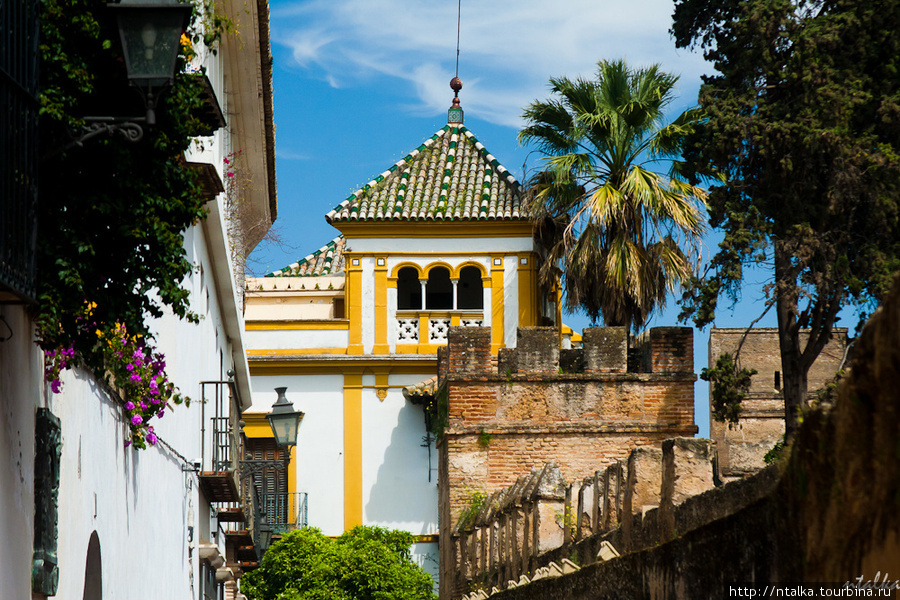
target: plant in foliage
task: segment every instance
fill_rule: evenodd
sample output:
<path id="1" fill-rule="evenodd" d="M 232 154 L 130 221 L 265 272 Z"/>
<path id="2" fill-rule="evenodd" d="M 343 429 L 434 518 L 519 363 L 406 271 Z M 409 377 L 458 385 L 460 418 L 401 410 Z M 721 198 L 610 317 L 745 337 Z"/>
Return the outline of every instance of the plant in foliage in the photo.
<path id="1" fill-rule="evenodd" d="M 758 372 L 754 369 L 739 369 L 732 355 L 727 352 L 719 356 L 714 367 L 702 369 L 700 376 L 702 380 L 710 382 L 712 395 L 712 410 L 714 418 L 720 422 L 737 423 L 742 409 L 742 402 L 746 397 L 750 387 L 752 375 Z"/>
<path id="2" fill-rule="evenodd" d="M 746 265 L 763 264 L 771 275 L 766 288 L 776 309 L 788 439 L 798 425 L 798 413 L 807 400 L 808 371 L 829 340 L 842 307 L 854 305 L 863 316 L 880 302 L 900 261 L 900 3 L 851 0 L 677 0 L 672 31 L 679 47 L 699 46 L 716 71 L 705 77 L 698 101 L 706 116 L 684 153 L 695 182 L 713 173 L 721 178 L 709 193 L 710 223 L 725 234 L 707 273 L 695 279 L 684 297 L 684 316 L 702 327 L 713 321 L 720 296 L 737 299 Z"/>
<path id="3" fill-rule="evenodd" d="M 432 577 L 411 560 L 410 547 L 415 539 L 410 533 L 369 526 L 358 526 L 335 539 L 330 539 L 314 528 L 296 530 L 287 534 L 267 549 L 259 568 L 244 576 L 241 581 L 241 591 L 251 600 L 434 600 Z"/>
<path id="4" fill-rule="evenodd" d="M 595 80 L 558 78 L 550 79 L 552 98 L 530 104 L 523 114 L 527 124 L 519 134 L 519 141 L 535 144 L 545 156 L 545 168 L 530 179 L 530 207 L 549 255 L 540 272 L 546 285 L 554 281 L 562 267 L 567 310 L 583 309 L 594 322 L 601 316 L 607 325 L 640 328 L 655 310 L 665 305 L 666 295 L 693 275 L 692 259 L 704 227 L 701 211 L 706 191 L 682 180 L 678 158 L 686 136 L 695 129 L 698 113 L 689 109 L 667 124 L 663 115 L 671 102 L 677 77 L 662 71 L 658 65 L 633 70 L 623 62 L 600 61 Z M 669 165 L 665 175 L 657 169 Z"/>
<path id="5" fill-rule="evenodd" d="M 169 390 L 160 359 L 153 351 L 148 321 L 169 312 L 194 322 L 198 318 L 190 309 L 189 292 L 181 286 L 193 267 L 185 254 L 183 232 L 205 217 L 204 199 L 196 177 L 184 162 L 184 153 L 203 126 L 199 121 L 202 73 L 179 73 L 157 106 L 157 126 L 145 128 L 145 138 L 134 144 L 115 137 L 96 137 L 79 146 L 71 145 L 69 131 L 81 129 L 84 115 L 133 117 L 145 113 L 138 91 L 129 88 L 115 26 L 103 0 L 42 0 L 40 22 L 40 126 L 39 235 L 37 249 L 38 303 L 34 310 L 38 342 L 46 354 L 52 382 L 58 380 L 58 371 L 78 364 L 92 371 L 102 381 L 112 373 L 123 401 L 138 407 L 155 397 L 132 389 L 119 371 L 119 357 L 110 354 L 108 343 L 117 344 L 123 352 L 143 353 L 145 359 L 161 367 L 141 380 Z M 189 33 L 182 37 L 179 72 L 196 51 L 190 39 L 202 40 L 200 22 L 224 25 L 221 17 L 211 19 L 196 4 Z M 160 410 L 141 409 L 140 414 L 128 411 L 132 424 L 139 416 L 145 429 L 132 430 L 132 440 L 141 447 L 149 429 L 146 421 Z M 91 309 L 89 324 L 85 321 L 85 305 Z M 173 390 L 169 398 L 180 398 Z"/>

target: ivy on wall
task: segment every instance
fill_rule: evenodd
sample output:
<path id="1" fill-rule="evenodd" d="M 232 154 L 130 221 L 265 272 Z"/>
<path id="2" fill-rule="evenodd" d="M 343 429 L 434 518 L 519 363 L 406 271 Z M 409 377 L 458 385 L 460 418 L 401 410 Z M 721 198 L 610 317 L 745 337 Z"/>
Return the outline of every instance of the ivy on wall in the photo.
<path id="1" fill-rule="evenodd" d="M 184 249 L 183 232 L 206 217 L 205 200 L 197 177 L 184 161 L 184 152 L 204 126 L 199 120 L 203 73 L 181 73 L 204 39 L 214 45 L 232 25 L 222 16 L 203 12 L 214 7 L 196 3 L 189 32 L 183 38 L 175 82 L 157 102 L 157 126 L 145 129 L 144 138 L 133 144 L 114 136 L 98 137 L 70 148 L 71 133 L 84 126 L 83 116 L 135 117 L 144 115 L 144 104 L 137 90 L 128 84 L 116 27 L 103 1 L 95 0 L 42 0 L 40 56 L 40 128 L 39 233 L 36 251 L 38 270 L 38 304 L 33 308 L 38 340 L 47 358 L 47 377 L 55 391 L 59 391 L 59 371 L 80 364 L 116 391 L 125 405 L 133 443 L 140 448 L 155 441 L 149 417 L 162 415 L 167 404 L 183 400 L 164 375 L 164 357 L 156 352 L 148 323 L 168 311 L 193 323 L 199 319 L 191 310 L 189 292 L 182 284 L 194 268 Z M 155 397 L 151 389 L 164 390 Z"/>

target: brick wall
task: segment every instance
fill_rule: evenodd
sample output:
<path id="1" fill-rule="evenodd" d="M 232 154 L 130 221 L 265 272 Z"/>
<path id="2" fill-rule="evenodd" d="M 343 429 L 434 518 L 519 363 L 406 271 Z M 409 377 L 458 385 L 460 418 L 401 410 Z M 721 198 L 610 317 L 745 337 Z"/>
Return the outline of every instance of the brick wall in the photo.
<path id="1" fill-rule="evenodd" d="M 442 573 L 454 556 L 445 541 L 475 492 L 490 493 L 514 484 L 518 478 L 550 462 L 556 463 L 567 480 L 580 480 L 601 468 L 627 458 L 632 449 L 643 446 L 658 447 L 665 438 L 695 435 L 693 383 L 692 329 L 686 328 L 653 328 L 633 349 L 648 359 L 634 362 L 637 368 L 628 371 L 628 336 L 623 328 L 589 328 L 584 331 L 584 347 L 578 357 L 567 356 L 566 365 L 583 365 L 583 372 L 561 372 L 557 332 L 549 328 L 520 328 L 516 350 L 503 351 L 492 368 L 489 329 L 451 328 L 445 357 L 440 355 L 438 394 L 446 394 L 444 428 L 439 443 L 439 501 Z M 454 597 L 442 579 L 441 598 Z"/>

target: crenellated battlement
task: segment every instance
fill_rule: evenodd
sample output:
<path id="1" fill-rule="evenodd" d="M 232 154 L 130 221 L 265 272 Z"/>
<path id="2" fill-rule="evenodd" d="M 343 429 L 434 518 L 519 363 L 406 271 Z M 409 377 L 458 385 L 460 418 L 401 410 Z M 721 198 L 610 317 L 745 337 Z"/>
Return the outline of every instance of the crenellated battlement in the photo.
<path id="1" fill-rule="evenodd" d="M 508 376 L 519 374 L 568 377 L 579 374 L 589 375 L 639 373 L 693 373 L 693 329 L 680 327 L 655 327 L 630 341 L 624 327 L 597 327 L 584 329 L 582 348 L 560 350 L 558 330 L 547 327 L 519 327 L 517 338 L 517 347 L 500 349 L 495 361 L 490 352 L 490 328 L 451 328 L 448 337 L 448 347 L 439 349 L 439 378 L 448 378 L 497 375 Z"/>
<path id="2" fill-rule="evenodd" d="M 488 496 L 516 484 L 517 480 L 548 463 L 557 464 L 560 475 L 568 481 L 579 481 L 628 457 L 635 448 L 660 448 L 664 439 L 695 435 L 692 329 L 662 326 L 630 340 L 624 327 L 591 327 L 583 332 L 583 348 L 571 350 L 559 348 L 559 332 L 551 327 L 518 328 L 517 347 L 504 349 L 492 356 L 489 328 L 450 328 L 447 347 L 438 350 L 438 377 L 431 423 L 439 423 L 441 552 L 443 565 L 451 562 L 450 530 L 471 506 L 473 489 Z"/>

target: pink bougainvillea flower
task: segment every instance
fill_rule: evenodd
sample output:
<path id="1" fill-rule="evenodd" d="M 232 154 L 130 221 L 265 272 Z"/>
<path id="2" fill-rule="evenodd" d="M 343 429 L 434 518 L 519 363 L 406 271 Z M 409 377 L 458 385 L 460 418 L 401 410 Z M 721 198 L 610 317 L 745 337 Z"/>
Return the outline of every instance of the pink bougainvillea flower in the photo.
<path id="1" fill-rule="evenodd" d="M 139 415 L 134 415 L 131 419 L 131 424 L 136 426 L 137 425 L 141 425 L 139 424 L 143 423 L 143 418 Z"/>
<path id="2" fill-rule="evenodd" d="M 61 389 L 61 383 L 59 379 L 54 379 L 51 383 L 51 389 L 53 393 L 58 394 L 60 393 Z"/>
<path id="3" fill-rule="evenodd" d="M 131 401 L 129 401 L 125 403 L 125 408 L 130 411 L 134 409 L 135 408 L 135 404 Z"/>

